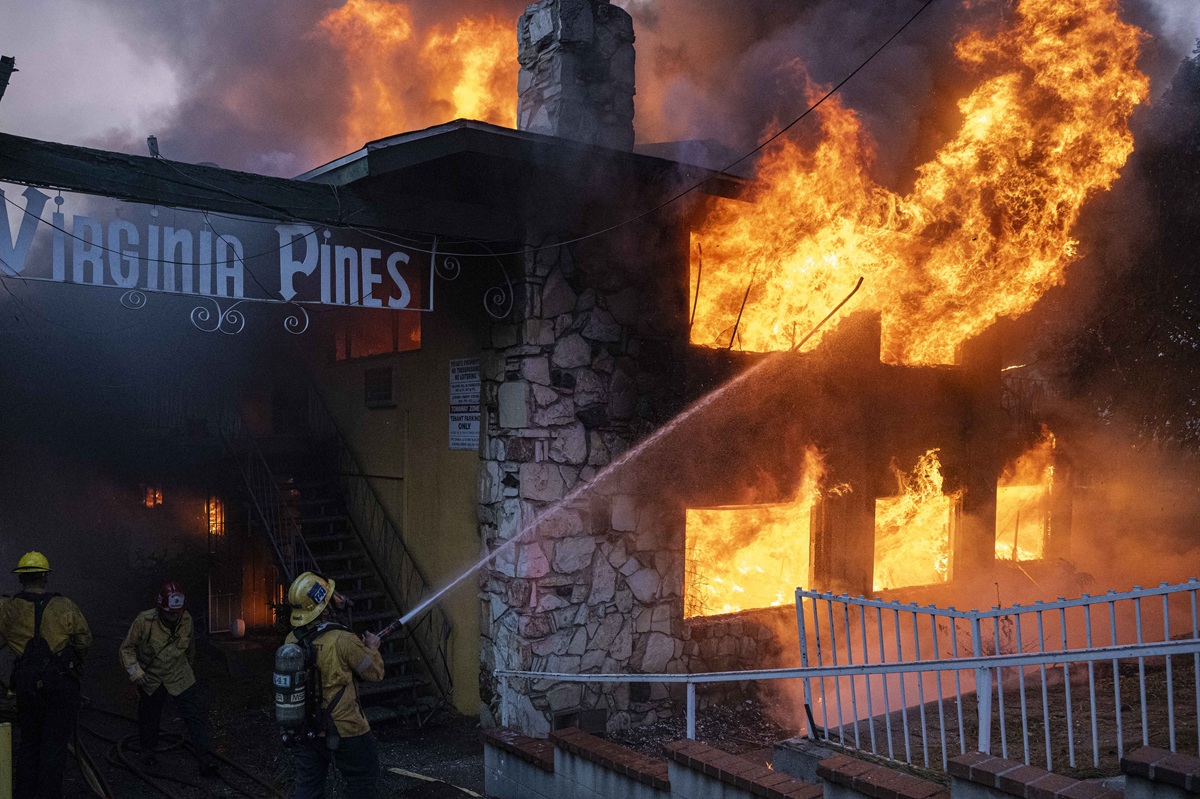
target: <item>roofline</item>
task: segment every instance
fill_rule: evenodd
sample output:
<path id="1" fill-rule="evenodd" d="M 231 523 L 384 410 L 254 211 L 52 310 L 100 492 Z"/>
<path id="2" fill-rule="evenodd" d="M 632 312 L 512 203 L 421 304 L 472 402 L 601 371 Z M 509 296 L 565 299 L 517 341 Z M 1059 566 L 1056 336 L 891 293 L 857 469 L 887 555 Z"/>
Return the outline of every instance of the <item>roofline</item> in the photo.
<path id="1" fill-rule="evenodd" d="M 346 184 L 355 181 L 357 177 L 342 181 L 321 179 L 368 159 L 373 151 L 403 146 L 462 130 L 473 131 L 487 135 L 531 144 L 586 152 L 590 151 L 646 164 L 668 164 L 688 170 L 701 170 L 699 185 L 715 179 L 742 187 L 749 182 L 745 177 L 684 162 L 639 153 L 580 142 L 571 139 L 509 128 L 475 120 L 458 119 L 419 130 L 401 133 L 368 142 L 361 148 L 297 176 L 295 180 Z M 369 174 L 369 170 L 362 170 L 358 177 Z"/>

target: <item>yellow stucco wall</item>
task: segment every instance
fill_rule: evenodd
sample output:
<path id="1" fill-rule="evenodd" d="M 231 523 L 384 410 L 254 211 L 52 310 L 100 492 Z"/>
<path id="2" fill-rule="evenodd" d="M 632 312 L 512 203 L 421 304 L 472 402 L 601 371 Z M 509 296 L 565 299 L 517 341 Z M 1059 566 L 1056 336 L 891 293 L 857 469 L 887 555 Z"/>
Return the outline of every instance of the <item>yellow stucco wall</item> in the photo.
<path id="1" fill-rule="evenodd" d="M 474 334 L 447 314 L 432 313 L 422 315 L 422 345 L 419 351 L 333 363 L 330 356 L 318 363 L 317 376 L 337 422 L 368 474 L 403 477 L 403 480 L 377 479 L 371 481 L 393 519 L 401 528 L 406 544 L 434 589 L 450 581 L 480 557 L 477 517 L 478 451 L 449 450 L 449 360 L 478 357 L 480 346 Z M 453 703 L 463 714 L 479 713 L 479 610 L 477 580 L 468 578 L 440 601 L 451 622 L 450 664 L 454 687 Z M 364 399 L 364 371 L 391 365 L 395 408 L 367 409 Z"/>

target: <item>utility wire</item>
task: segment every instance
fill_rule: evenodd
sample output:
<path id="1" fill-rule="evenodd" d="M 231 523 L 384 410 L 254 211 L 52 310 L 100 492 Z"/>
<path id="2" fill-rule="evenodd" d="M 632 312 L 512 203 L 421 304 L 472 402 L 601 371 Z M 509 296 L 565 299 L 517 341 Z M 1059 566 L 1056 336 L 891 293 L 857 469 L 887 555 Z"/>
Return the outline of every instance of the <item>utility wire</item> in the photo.
<path id="1" fill-rule="evenodd" d="M 864 60 L 795 118 L 753 148 L 725 166 L 647 210 L 603 228 L 555 243 L 505 252 L 490 253 L 496 257 L 515 256 L 557 248 L 602 236 L 651 216 L 691 194 L 763 150 L 806 118 L 843 87 L 876 58 L 923 14 L 936 0 L 925 0 L 921 7 Z M 189 175 L 159 155 L 156 160 L 161 161 L 187 179 L 183 184 L 194 188 L 202 186 L 267 211 L 278 221 L 302 221 L 287 215 L 287 209 L 280 209 L 246 197 L 226 188 Z M 436 255 L 436 251 L 398 242 L 364 228 L 348 225 L 349 228 L 394 245 L 425 254 Z M 462 257 L 488 257 L 469 253 L 455 253 Z M 335 199 L 341 206 L 335 191 Z M 181 184 L 177 179 L 172 183 Z"/>

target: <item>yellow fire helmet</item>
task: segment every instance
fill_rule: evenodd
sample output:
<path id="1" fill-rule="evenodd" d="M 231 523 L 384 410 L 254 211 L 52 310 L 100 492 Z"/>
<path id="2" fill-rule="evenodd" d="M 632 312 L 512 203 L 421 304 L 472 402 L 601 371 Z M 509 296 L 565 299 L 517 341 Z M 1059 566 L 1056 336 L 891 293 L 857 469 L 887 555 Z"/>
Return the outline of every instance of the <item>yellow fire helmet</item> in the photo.
<path id="1" fill-rule="evenodd" d="M 48 573 L 51 571 L 49 561 L 42 553 L 35 551 L 30 551 L 21 557 L 17 566 L 12 573 L 21 574 Z"/>
<path id="2" fill-rule="evenodd" d="M 290 623 L 294 627 L 306 626 L 321 614 L 333 597 L 335 589 L 335 580 L 323 578 L 311 572 L 305 572 L 297 577 L 292 583 L 288 592 L 288 601 L 291 607 Z"/>

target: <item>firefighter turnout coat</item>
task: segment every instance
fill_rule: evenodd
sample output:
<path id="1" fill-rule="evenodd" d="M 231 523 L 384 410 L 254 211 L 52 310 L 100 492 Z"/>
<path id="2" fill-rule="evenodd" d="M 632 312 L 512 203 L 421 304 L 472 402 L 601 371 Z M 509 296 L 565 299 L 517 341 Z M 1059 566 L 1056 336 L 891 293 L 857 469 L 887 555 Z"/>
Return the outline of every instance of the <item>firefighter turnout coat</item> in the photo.
<path id="1" fill-rule="evenodd" d="M 62 596 L 53 596 L 46 605 L 41 620 L 40 635 L 47 643 L 52 653 L 59 654 L 68 646 L 72 646 L 81 658 L 90 647 L 93 639 L 86 621 L 78 606 L 71 600 Z M 34 604 L 19 597 L 0 597 L 0 636 L 18 656 L 22 655 L 34 631 L 35 617 Z M 45 593 L 40 590 L 31 590 L 27 593 Z"/>
<path id="2" fill-rule="evenodd" d="M 175 626 L 163 621 L 159 610 L 155 608 L 142 612 L 135 619 L 119 649 L 119 657 L 131 680 L 135 680 L 144 673 L 146 679 L 142 687 L 147 694 L 152 694 L 163 684 L 171 696 L 177 696 L 195 684 L 196 680 L 192 666 L 195 651 L 194 630 L 191 614 L 184 610 Z"/>
<path id="3" fill-rule="evenodd" d="M 328 708 L 344 687 L 344 691 L 330 714 L 339 736 L 346 738 L 362 735 L 370 731 L 370 726 L 360 706 L 357 679 L 373 682 L 382 681 L 385 667 L 380 653 L 371 649 L 354 633 L 338 627 L 321 632 L 319 625 L 311 640 L 316 652 L 316 665 L 321 675 L 322 706 Z M 301 628 L 287 635 L 286 643 L 298 643 L 297 632 L 304 634 L 308 628 Z"/>

